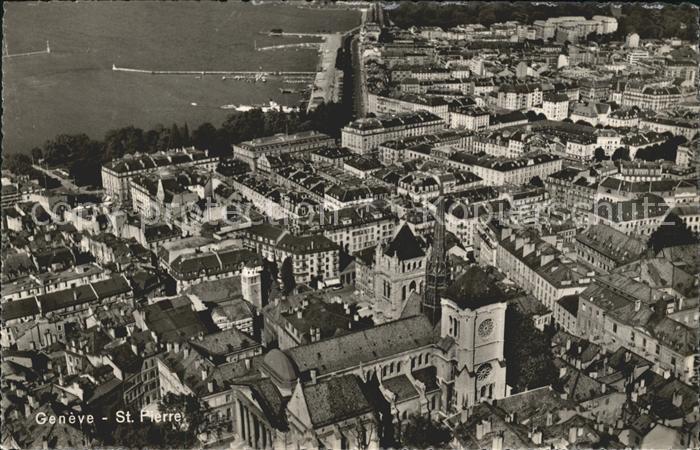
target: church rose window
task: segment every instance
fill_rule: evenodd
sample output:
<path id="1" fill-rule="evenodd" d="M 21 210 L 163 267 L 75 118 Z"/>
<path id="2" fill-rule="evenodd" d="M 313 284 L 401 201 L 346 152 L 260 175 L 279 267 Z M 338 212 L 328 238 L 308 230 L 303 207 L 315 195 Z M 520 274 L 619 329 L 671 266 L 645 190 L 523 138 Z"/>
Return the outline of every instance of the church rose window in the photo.
<path id="1" fill-rule="evenodd" d="M 493 330 L 494 325 L 492 319 L 484 319 L 480 324 L 478 328 L 478 332 L 480 337 L 484 338 L 490 335 Z"/>

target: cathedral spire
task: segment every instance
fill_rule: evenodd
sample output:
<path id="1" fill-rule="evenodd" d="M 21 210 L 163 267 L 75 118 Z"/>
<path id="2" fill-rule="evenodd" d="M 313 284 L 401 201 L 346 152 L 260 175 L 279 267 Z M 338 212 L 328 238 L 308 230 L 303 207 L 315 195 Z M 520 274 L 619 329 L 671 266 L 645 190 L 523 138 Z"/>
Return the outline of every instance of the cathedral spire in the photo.
<path id="1" fill-rule="evenodd" d="M 435 217 L 435 226 L 431 252 L 429 256 L 426 273 L 426 280 L 423 301 L 422 300 L 421 310 L 430 320 L 433 325 L 437 324 L 440 320 L 441 312 L 441 295 L 447 287 L 449 280 L 449 271 L 446 254 L 445 233 L 445 200 L 442 196 L 438 199 L 437 210 Z"/>

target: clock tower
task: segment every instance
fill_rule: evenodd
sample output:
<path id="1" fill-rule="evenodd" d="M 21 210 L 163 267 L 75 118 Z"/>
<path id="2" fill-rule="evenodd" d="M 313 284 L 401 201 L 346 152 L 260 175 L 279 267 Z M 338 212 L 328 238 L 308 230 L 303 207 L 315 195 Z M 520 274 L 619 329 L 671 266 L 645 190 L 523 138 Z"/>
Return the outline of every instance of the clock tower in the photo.
<path id="1" fill-rule="evenodd" d="M 451 359 L 454 383 L 451 394 L 453 407 L 459 410 L 489 399 L 500 399 L 506 396 L 506 366 L 504 356 L 505 313 L 507 306 L 504 293 L 480 267 L 471 267 L 457 279 L 444 293 L 441 302 L 442 311 L 441 326 L 441 337 L 452 338 L 454 343 Z"/>

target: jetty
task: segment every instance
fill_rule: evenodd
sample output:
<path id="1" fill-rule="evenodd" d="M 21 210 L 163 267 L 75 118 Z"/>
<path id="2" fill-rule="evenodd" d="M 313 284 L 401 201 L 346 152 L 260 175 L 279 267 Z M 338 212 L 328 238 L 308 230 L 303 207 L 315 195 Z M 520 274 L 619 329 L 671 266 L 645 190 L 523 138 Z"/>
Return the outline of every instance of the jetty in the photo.
<path id="1" fill-rule="evenodd" d="M 11 54 L 7 53 L 7 46 L 5 46 L 5 54 L 1 55 L 3 59 L 27 56 L 38 55 L 50 54 L 51 52 L 49 41 L 47 39 L 46 44 L 46 48 L 42 50 L 38 51 L 27 52 Z"/>
<path id="2" fill-rule="evenodd" d="M 322 42 L 313 42 L 311 43 L 304 43 L 284 44 L 268 46 L 260 47 L 255 46 L 257 51 L 274 50 L 288 49 L 299 48 L 309 48 L 316 49 L 320 48 L 323 44 Z"/>
<path id="3" fill-rule="evenodd" d="M 221 76 L 235 76 L 256 78 L 265 77 L 311 77 L 316 75 L 316 72 L 306 71 L 240 71 L 218 70 L 155 70 L 131 68 L 119 67 L 113 64 L 112 71 L 123 72 L 156 75 L 187 75 L 204 76 L 208 75 Z"/>

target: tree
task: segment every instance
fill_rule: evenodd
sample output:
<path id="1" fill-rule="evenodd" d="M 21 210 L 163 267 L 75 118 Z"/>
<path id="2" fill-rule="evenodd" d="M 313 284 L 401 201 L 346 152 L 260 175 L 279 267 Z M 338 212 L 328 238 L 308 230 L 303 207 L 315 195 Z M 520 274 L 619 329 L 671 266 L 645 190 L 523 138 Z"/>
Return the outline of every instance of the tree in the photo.
<path id="1" fill-rule="evenodd" d="M 600 147 L 599 147 L 595 149 L 593 160 L 597 162 L 603 161 L 608 159 L 604 149 Z"/>
<path id="2" fill-rule="evenodd" d="M 525 113 L 526 119 L 527 117 L 528 122 L 532 122 L 537 121 L 537 113 L 531 110 Z"/>
<path id="3" fill-rule="evenodd" d="M 262 304 L 265 305 L 269 301 L 270 292 L 277 277 L 279 271 L 277 265 L 274 261 L 268 261 L 267 259 L 263 259 L 263 270 L 261 273 L 261 290 Z"/>
<path id="4" fill-rule="evenodd" d="M 19 154 L 12 154 L 5 157 L 3 161 L 3 168 L 8 170 L 13 173 L 19 175 L 30 175 L 33 171 L 31 158 L 27 155 L 17 153 Z"/>
<path id="5" fill-rule="evenodd" d="M 192 145 L 192 143 L 189 130 L 187 123 L 185 123 L 182 130 L 182 145 L 188 147 Z"/>
<path id="6" fill-rule="evenodd" d="M 556 369 L 553 362 L 553 356 L 551 352 L 551 341 L 545 333 L 535 328 L 532 318 L 524 314 L 515 305 L 510 305 L 506 312 L 506 329 L 504 349 L 505 358 L 508 362 L 508 369 L 506 373 L 506 382 L 517 392 L 527 389 L 532 389 L 552 384 L 556 379 Z"/>
<path id="7" fill-rule="evenodd" d="M 31 151 L 31 156 L 34 163 L 38 163 L 42 158 L 43 160 L 43 153 L 42 149 L 38 147 L 34 147 Z"/>
<path id="8" fill-rule="evenodd" d="M 182 421 L 172 423 L 171 426 L 180 431 L 186 431 L 199 432 L 203 424 L 204 426 L 206 408 L 196 396 L 190 395 L 167 393 L 161 400 L 159 406 L 159 411 L 163 413 L 179 413 L 183 417 Z"/>
<path id="9" fill-rule="evenodd" d="M 296 283 L 293 271 L 293 262 L 291 257 L 287 257 L 283 262 L 280 271 L 280 276 L 283 286 L 282 292 L 286 295 L 292 292 L 296 286 Z"/>
<path id="10" fill-rule="evenodd" d="M 169 148 L 181 148 L 183 145 L 183 140 L 181 132 L 177 124 L 173 123 L 171 127 L 169 134 L 170 140 Z"/>
<path id="11" fill-rule="evenodd" d="M 141 129 L 130 126 L 113 130 L 107 132 L 104 139 L 105 151 L 104 160 L 108 161 L 113 159 L 120 158 L 126 154 L 142 151 L 144 147 L 144 131 Z"/>
<path id="12" fill-rule="evenodd" d="M 539 176 L 535 176 L 530 179 L 529 184 L 536 187 L 540 187 L 540 188 L 544 187 L 544 183 L 543 182 Z"/>
<path id="13" fill-rule="evenodd" d="M 350 433 L 354 436 L 356 445 L 359 450 L 366 450 L 377 436 L 377 427 L 374 421 L 368 421 L 357 418 L 355 421 L 354 426 L 350 429 Z"/>
<path id="14" fill-rule="evenodd" d="M 656 254 L 665 248 L 676 246 L 697 244 L 698 240 L 692 232 L 677 214 L 670 212 L 666 217 L 662 225 L 653 232 L 647 242 L 647 247 L 651 249 Z"/>
<path id="15" fill-rule="evenodd" d="M 618 147 L 614 152 L 611 157 L 611 160 L 614 161 L 623 160 L 630 161 L 630 153 L 628 148 L 622 147 Z"/>
<path id="16" fill-rule="evenodd" d="M 435 421 L 428 415 L 411 415 L 408 420 L 401 436 L 402 444 L 410 448 L 426 449 L 431 447 L 436 448 L 443 448 L 452 438 L 449 428 L 440 423 Z"/>
<path id="17" fill-rule="evenodd" d="M 211 148 L 215 142 L 217 138 L 217 130 L 210 122 L 205 122 L 193 131 L 192 136 L 192 144 L 198 149 L 202 150 Z"/>

